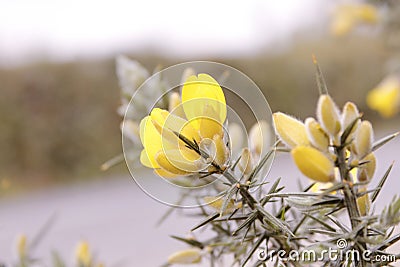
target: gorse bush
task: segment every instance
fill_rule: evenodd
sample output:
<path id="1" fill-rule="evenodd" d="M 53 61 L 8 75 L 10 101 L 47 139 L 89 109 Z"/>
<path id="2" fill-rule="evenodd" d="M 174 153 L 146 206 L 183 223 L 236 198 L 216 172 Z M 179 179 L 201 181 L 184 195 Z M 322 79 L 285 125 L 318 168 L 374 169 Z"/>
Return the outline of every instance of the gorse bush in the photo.
<path id="1" fill-rule="evenodd" d="M 247 138 L 234 124 L 227 122 L 227 104 L 223 90 L 218 81 L 207 73 L 194 74 L 195 69 L 188 69 L 183 74 L 183 84 L 179 92 L 166 90 L 163 82 L 146 84 L 140 89 L 162 96 L 157 103 L 141 104 L 143 110 L 139 111 L 135 97 L 141 93 L 132 94 L 131 106 L 127 106 L 123 130 L 124 135 L 135 144 L 136 154 L 142 165 L 151 169 L 158 176 L 178 185 L 185 185 L 181 196 L 198 199 L 199 223 L 190 230 L 194 233 L 205 228 L 212 233 L 202 238 L 200 233 L 189 237 L 172 236 L 190 246 L 188 250 L 178 251 L 169 257 L 166 265 L 197 263 L 208 260 L 212 267 L 226 264 L 264 266 L 271 262 L 287 265 L 346 266 L 379 266 L 395 262 L 400 255 L 391 254 L 385 251 L 400 239 L 393 231 L 399 220 L 399 201 L 395 197 L 380 214 L 371 209 L 388 177 L 392 166 L 388 166 L 385 176 L 375 178 L 376 158 L 374 152 L 396 137 L 398 132 L 375 142 L 372 124 L 364 119 L 354 103 L 348 101 L 340 111 L 329 93 L 322 73 L 315 59 L 316 75 L 320 94 L 317 105 L 316 119 L 309 117 L 303 122 L 280 111 L 273 114 L 273 127 L 279 139 L 272 146 L 270 128 L 267 121 L 260 121 L 253 126 Z M 298 169 L 314 182 L 297 192 L 285 192 L 280 179 L 265 177 L 261 171 L 276 153 L 290 153 Z M 134 81 L 140 65 L 126 61 L 121 64 L 131 70 L 130 77 Z M 247 139 L 248 146 L 242 148 L 236 140 Z M 380 179 L 377 187 L 369 187 L 371 179 Z M 268 153 L 261 153 L 263 148 L 269 148 Z M 139 114 L 143 115 L 142 120 L 136 120 Z M 132 160 L 130 152 L 126 160 Z M 212 186 L 202 187 L 214 182 Z"/>

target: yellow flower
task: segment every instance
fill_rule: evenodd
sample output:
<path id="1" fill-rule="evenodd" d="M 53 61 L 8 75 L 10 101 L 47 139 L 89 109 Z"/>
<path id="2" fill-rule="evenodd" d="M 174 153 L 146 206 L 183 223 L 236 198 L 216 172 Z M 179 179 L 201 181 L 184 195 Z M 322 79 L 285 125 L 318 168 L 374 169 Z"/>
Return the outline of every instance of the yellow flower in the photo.
<path id="1" fill-rule="evenodd" d="M 181 175 L 187 175 L 201 171 L 203 171 L 210 166 L 210 161 L 214 161 L 221 166 L 226 162 L 228 153 L 223 141 L 224 134 L 223 127 L 227 114 L 225 97 L 221 88 L 217 82 L 210 76 L 206 74 L 199 74 L 198 77 L 194 76 L 190 76 L 187 80 L 182 89 L 182 106 L 186 119 L 180 117 L 163 109 L 156 108 L 151 111 L 150 115 L 141 120 L 140 127 L 140 137 L 144 148 L 141 154 L 140 160 L 143 165 L 153 169 L 160 176 L 169 178 Z M 202 150 L 208 152 L 210 158 L 205 160 L 194 150 L 187 147 L 184 141 L 179 138 L 177 134 L 183 136 L 188 140 L 200 146 Z"/>
<path id="2" fill-rule="evenodd" d="M 305 120 L 305 124 L 307 135 L 312 145 L 322 151 L 328 151 L 329 142 L 329 138 L 328 136 L 321 127 L 319 123 L 313 118 L 308 118 Z"/>
<path id="3" fill-rule="evenodd" d="M 176 252 L 168 257 L 168 263 L 171 264 L 190 264 L 197 263 L 201 262 L 201 250 L 197 249 L 186 249 L 188 250 L 184 250 Z"/>
<path id="4" fill-rule="evenodd" d="M 322 94 L 319 98 L 317 106 L 317 116 L 319 123 L 320 121 L 321 127 L 331 136 L 335 138 L 341 129 L 340 113 L 336 105 L 330 96 L 326 94 Z"/>
<path id="5" fill-rule="evenodd" d="M 367 98 L 367 105 L 372 109 L 378 111 L 380 115 L 386 118 L 392 117 L 398 113 L 400 108 L 400 79 L 393 75 L 386 78 L 375 88 L 368 93 Z"/>
<path id="6" fill-rule="evenodd" d="M 334 178 L 334 167 L 333 162 L 320 151 L 312 147 L 302 146 L 298 146 L 291 151 L 292 156 L 296 165 L 301 172 L 306 176 L 314 180 L 314 181 L 326 183 L 329 182 L 333 182 Z"/>
<path id="7" fill-rule="evenodd" d="M 89 245 L 86 241 L 82 241 L 78 243 L 78 244 L 75 251 L 75 257 L 77 262 L 81 265 L 86 266 L 90 266 L 91 262 L 91 255 L 89 247 Z"/>
<path id="8" fill-rule="evenodd" d="M 355 134 L 354 142 L 353 144 L 354 152 L 358 159 L 362 159 L 371 152 L 373 140 L 374 139 L 373 130 L 371 123 L 368 121 L 362 121 Z"/>
<path id="9" fill-rule="evenodd" d="M 357 26 L 361 24 L 375 24 L 378 20 L 378 13 L 377 9 L 373 6 L 368 4 L 348 4 L 344 5 L 340 5 L 335 11 L 331 26 L 331 31 L 334 35 L 338 36 L 342 36 L 347 34 L 353 30 Z"/>
<path id="10" fill-rule="evenodd" d="M 273 114 L 273 118 L 275 130 L 277 134 L 280 138 L 288 147 L 293 148 L 300 145 L 309 145 L 309 142 L 304 124 L 300 121 L 292 117 L 280 112 L 278 112 Z"/>

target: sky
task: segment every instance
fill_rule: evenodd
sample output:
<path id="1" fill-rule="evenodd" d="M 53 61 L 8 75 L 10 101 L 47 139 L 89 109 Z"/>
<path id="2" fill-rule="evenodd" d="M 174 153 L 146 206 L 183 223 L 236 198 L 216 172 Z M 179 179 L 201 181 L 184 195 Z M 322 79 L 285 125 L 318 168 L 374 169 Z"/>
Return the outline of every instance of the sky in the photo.
<path id="1" fill-rule="evenodd" d="M 0 0 L 1 5 L 0 14 L 0 65 L 9 65 L 18 64 L 37 59 L 46 58 L 53 60 L 71 60 L 84 57 L 108 56 L 126 51 L 133 52 L 145 50 L 152 50 L 173 56 L 204 55 L 213 55 L 228 56 L 234 54 L 252 53 L 268 45 L 291 37 L 294 32 L 315 25 L 326 13 L 328 0 L 282 0 L 278 1 L 258 0 L 239 1 L 225 0 L 214 1 L 210 0 L 194 1 L 171 0 L 165 1 L 148 0 L 142 1 L 56 0 Z"/>

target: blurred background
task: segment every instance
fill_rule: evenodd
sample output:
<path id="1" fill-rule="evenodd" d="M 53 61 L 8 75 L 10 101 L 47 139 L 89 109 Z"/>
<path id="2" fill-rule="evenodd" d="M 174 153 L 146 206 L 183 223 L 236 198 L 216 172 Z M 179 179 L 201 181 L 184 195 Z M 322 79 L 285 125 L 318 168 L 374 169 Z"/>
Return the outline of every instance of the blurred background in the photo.
<path id="1" fill-rule="evenodd" d="M 12 262 L 15 237 L 22 232 L 32 239 L 49 218 L 56 218 L 49 232 L 35 249 L 38 256 L 47 258 L 53 248 L 69 261 L 73 254 L 74 243 L 82 239 L 88 241 L 109 266 L 135 266 L 138 261 L 144 266 L 158 266 L 172 250 L 168 246 L 179 247 L 178 242 L 168 240 L 168 234 L 191 227 L 182 228 L 182 222 L 177 223 L 172 219 L 160 228 L 152 227 L 166 208 L 148 197 L 137 188 L 123 164 L 104 172 L 99 169 L 103 163 L 121 152 L 120 118 L 116 111 L 120 103 L 120 90 L 115 70 L 115 57 L 125 55 L 140 62 L 150 71 L 160 65 L 164 67 L 191 60 L 209 60 L 228 64 L 245 73 L 262 89 L 273 111 L 283 111 L 303 119 L 314 114 L 318 94 L 311 54 L 315 54 L 324 73 L 331 94 L 340 107 L 347 101 L 354 101 L 367 119 L 372 121 L 379 136 L 399 129 L 400 115 L 384 119 L 366 104 L 367 93 L 389 74 L 397 70 L 398 47 L 397 24 L 391 20 L 397 1 L 369 2 L 376 7 L 376 19 L 366 19 L 341 31 L 340 25 L 334 25 L 340 5 L 360 2 L 317 0 L 249 1 L 238 3 L 206 0 L 199 2 L 171 0 L 167 1 L 98 1 L 2 0 L 0 14 L 0 261 Z M 380 173 L 384 172 L 387 163 L 399 158 L 393 149 L 381 166 Z M 276 176 L 283 176 L 276 168 L 271 173 Z M 299 173 L 293 172 L 286 175 L 300 177 Z M 284 164 L 293 164 L 284 158 Z"/>

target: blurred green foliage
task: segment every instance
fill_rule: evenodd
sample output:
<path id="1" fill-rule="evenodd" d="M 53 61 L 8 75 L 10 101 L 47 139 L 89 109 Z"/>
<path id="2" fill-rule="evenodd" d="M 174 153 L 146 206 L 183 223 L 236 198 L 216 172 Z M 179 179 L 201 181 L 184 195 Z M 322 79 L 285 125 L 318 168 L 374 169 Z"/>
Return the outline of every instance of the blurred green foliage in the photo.
<path id="1" fill-rule="evenodd" d="M 45 184 L 62 181 L 101 176 L 99 167 L 103 162 L 122 151 L 119 124 L 121 119 L 116 113 L 120 95 L 115 70 L 114 59 L 100 61 L 64 63 L 41 63 L 13 69 L 0 69 L 0 85 L 1 89 L 0 108 L 0 179 L 7 178 L 18 183 L 31 184 Z M 365 104 L 366 92 L 375 86 L 385 75 L 385 62 L 390 56 L 382 42 L 376 38 L 350 36 L 343 39 L 334 39 L 328 36 L 320 40 L 297 41 L 295 45 L 287 51 L 276 53 L 266 52 L 255 56 L 226 59 L 216 58 L 201 59 L 222 62 L 237 68 L 249 76 L 264 92 L 273 111 L 282 111 L 292 114 L 298 114 L 302 120 L 313 114 L 318 95 L 311 55 L 315 54 L 324 73 L 329 90 L 341 107 L 347 101 L 354 101 L 369 120 L 378 120 L 377 114 L 368 110 Z M 165 66 L 189 60 L 201 60 L 198 58 L 170 59 L 149 54 L 128 55 L 141 62 L 151 71 L 158 64 Z M 112 171 L 119 172 L 125 168 L 121 167 Z M 399 119 L 395 118 L 388 122 L 392 124 Z"/>

